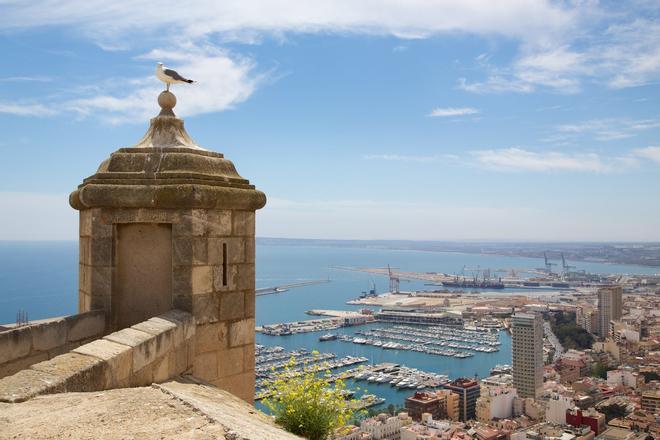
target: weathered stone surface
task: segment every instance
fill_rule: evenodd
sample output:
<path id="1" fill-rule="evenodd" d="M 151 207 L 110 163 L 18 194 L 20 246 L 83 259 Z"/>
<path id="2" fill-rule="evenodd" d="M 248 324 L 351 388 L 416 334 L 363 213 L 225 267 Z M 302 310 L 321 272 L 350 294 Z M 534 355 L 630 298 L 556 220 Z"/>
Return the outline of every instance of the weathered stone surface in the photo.
<path id="1" fill-rule="evenodd" d="M 195 333 L 195 325 L 192 314 L 179 310 L 174 309 L 156 318 L 166 320 L 173 323 L 182 329 L 182 334 L 184 339 L 187 340 L 193 337 Z M 178 343 L 175 339 L 175 343 L 179 344 Z"/>
<path id="2" fill-rule="evenodd" d="M 131 347 L 104 339 L 100 339 L 76 348 L 73 352 L 80 354 L 94 357 L 107 363 L 109 368 L 112 381 L 108 386 L 112 388 L 116 387 L 125 382 L 129 377 L 132 371 L 132 361 L 133 357 Z"/>
<path id="3" fill-rule="evenodd" d="M 106 324 L 105 319 L 105 314 L 102 310 L 98 310 L 71 316 L 65 318 L 68 328 L 67 340 L 70 342 L 74 341 L 78 341 L 92 337 L 98 337 L 104 333 Z"/>
<path id="4" fill-rule="evenodd" d="M 254 403 L 254 396 L 255 378 L 254 371 L 250 372 L 246 372 L 231 376 L 221 377 L 216 380 L 211 382 L 220 388 L 249 403 Z"/>
<path id="5" fill-rule="evenodd" d="M 201 379 L 208 381 L 212 381 L 218 378 L 218 351 L 211 351 L 213 352 L 199 353 L 196 354 L 193 364 L 193 375 Z"/>
<path id="6" fill-rule="evenodd" d="M 209 237 L 225 237 L 231 235 L 232 228 L 231 211 L 227 210 L 210 210 L 207 214 L 207 232 Z"/>
<path id="7" fill-rule="evenodd" d="M 238 210 L 233 212 L 233 216 L 232 235 L 237 236 L 255 236 L 255 215 L 253 211 L 244 211 Z"/>
<path id="8" fill-rule="evenodd" d="M 192 295 L 200 295 L 210 293 L 213 291 L 213 281 L 212 266 L 197 266 L 192 268 Z"/>
<path id="9" fill-rule="evenodd" d="M 220 296 L 220 320 L 236 320 L 244 317 L 245 306 L 244 301 L 244 292 L 236 291 L 222 293 Z"/>
<path id="10" fill-rule="evenodd" d="M 13 375 L 0 379 L 0 402 L 22 402 L 31 398 L 37 395 L 58 392 L 65 392 L 66 388 L 61 377 L 41 371 L 30 369 L 24 369 Z"/>
<path id="11" fill-rule="evenodd" d="M 68 325 L 65 319 L 61 318 L 44 323 L 38 324 L 32 326 L 32 351 L 47 351 L 67 343 Z"/>
<path id="12" fill-rule="evenodd" d="M 255 334 L 255 319 L 244 319 L 230 324 L 229 331 L 229 346 L 234 347 L 249 344 L 254 344 Z"/>
<path id="13" fill-rule="evenodd" d="M 275 426 L 272 419 L 229 393 L 208 385 L 191 383 L 179 380 L 150 387 L 112 390 L 101 393 L 71 393 L 43 396 L 18 404 L 0 404 L 0 434 L 3 438 L 50 439 L 75 439 L 82 438 L 112 440 L 129 439 L 141 439 L 190 440 L 194 439 L 243 440 L 291 440 L 299 438 Z"/>
<path id="14" fill-rule="evenodd" d="M 219 296 L 215 293 L 204 295 L 196 295 L 192 297 L 193 304 L 193 308 L 192 312 L 195 317 L 195 322 L 198 324 L 214 323 L 219 321 Z"/>
<path id="15" fill-rule="evenodd" d="M 32 326 L 21 327 L 0 333 L 0 364 L 26 356 L 30 353 L 32 345 Z"/>
<path id="16" fill-rule="evenodd" d="M 196 329 L 195 340 L 195 352 L 199 354 L 211 351 L 215 351 L 222 350 L 228 347 L 228 324 L 224 322 L 219 322 L 210 324 L 198 325 Z"/>
<path id="17" fill-rule="evenodd" d="M 12 375 L 22 370 L 27 368 L 32 365 L 45 360 L 49 358 L 48 352 L 39 352 L 39 353 L 7 362 L 3 364 L 0 364 L 0 378 Z"/>
<path id="18" fill-rule="evenodd" d="M 94 391 L 106 389 L 110 381 L 109 371 L 106 363 L 95 357 L 73 353 L 67 353 L 54 358 L 34 365 L 30 367 L 33 370 L 43 372 L 55 377 L 62 382 L 65 391 L 71 392 L 82 391 Z"/>
<path id="19" fill-rule="evenodd" d="M 224 350 L 218 352 L 218 377 L 223 377 L 235 375 L 244 371 L 244 351 L 243 347 L 237 347 Z"/>

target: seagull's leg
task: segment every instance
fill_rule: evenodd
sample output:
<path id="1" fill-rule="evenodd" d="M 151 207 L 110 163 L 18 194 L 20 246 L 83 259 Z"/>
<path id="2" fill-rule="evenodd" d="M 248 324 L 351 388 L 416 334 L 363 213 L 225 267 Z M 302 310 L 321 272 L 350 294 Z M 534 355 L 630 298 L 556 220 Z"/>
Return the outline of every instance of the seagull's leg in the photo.
<path id="1" fill-rule="evenodd" d="M 166 85 L 166 91 L 169 91 L 170 85 L 168 82 Z"/>

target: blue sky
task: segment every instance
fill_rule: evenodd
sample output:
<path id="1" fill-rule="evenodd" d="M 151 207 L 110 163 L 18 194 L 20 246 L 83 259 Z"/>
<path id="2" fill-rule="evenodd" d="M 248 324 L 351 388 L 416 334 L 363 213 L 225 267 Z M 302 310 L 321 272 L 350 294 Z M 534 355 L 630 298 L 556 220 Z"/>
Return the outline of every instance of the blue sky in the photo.
<path id="1" fill-rule="evenodd" d="M 373 239 L 646 241 L 660 239 L 660 30 L 659 7 L 656 2 L 419 0 L 391 1 L 191 1 L 182 9 L 179 2 L 124 2 L 37 0 L 29 2 L 0 1 L 0 153 L 1 239 L 75 239 L 78 219 L 67 203 L 68 193 L 115 149 L 136 143 L 157 111 L 155 99 L 162 86 L 152 74 L 158 60 L 199 82 L 192 86 L 176 86 L 177 112 L 198 144 L 223 153 L 270 198 L 258 217 L 258 236 Z"/>

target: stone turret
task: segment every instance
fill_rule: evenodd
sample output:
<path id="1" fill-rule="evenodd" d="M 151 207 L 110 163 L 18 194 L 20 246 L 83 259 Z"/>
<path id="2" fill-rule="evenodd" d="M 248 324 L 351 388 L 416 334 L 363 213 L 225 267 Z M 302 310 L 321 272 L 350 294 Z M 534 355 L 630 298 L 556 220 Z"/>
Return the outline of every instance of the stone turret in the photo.
<path id="1" fill-rule="evenodd" d="M 221 154 L 209 151 L 195 144 L 173 111 L 177 99 L 171 92 L 162 92 L 157 99 L 162 111 L 153 119 L 145 136 L 133 147 L 119 149 L 102 162 L 95 174 L 85 179 L 70 196 L 70 205 L 80 212 L 79 312 L 102 309 L 106 312 L 109 332 L 125 328 L 174 308 L 192 312 L 196 324 L 193 374 L 251 402 L 254 394 L 255 262 L 255 211 L 265 206 L 266 196 L 237 173 L 234 165 Z"/>

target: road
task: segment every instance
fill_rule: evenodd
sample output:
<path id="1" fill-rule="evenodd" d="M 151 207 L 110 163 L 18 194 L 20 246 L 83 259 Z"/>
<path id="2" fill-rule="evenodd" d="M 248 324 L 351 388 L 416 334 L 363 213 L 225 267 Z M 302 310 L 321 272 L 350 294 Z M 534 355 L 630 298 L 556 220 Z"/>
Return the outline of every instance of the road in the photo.
<path id="1" fill-rule="evenodd" d="M 554 346 L 555 350 L 553 362 L 556 362 L 565 351 L 563 347 L 552 330 L 549 322 L 544 321 L 543 325 L 544 327 L 544 331 L 545 335 L 553 346 Z"/>

